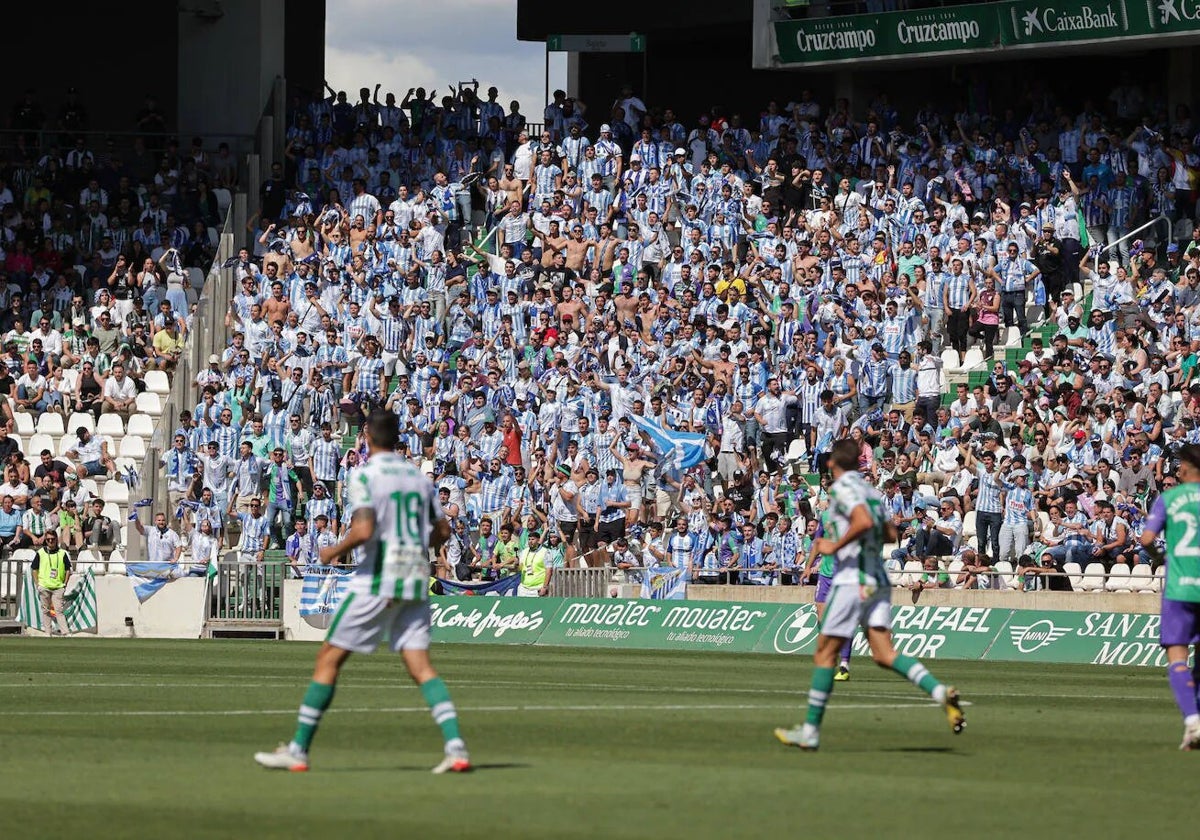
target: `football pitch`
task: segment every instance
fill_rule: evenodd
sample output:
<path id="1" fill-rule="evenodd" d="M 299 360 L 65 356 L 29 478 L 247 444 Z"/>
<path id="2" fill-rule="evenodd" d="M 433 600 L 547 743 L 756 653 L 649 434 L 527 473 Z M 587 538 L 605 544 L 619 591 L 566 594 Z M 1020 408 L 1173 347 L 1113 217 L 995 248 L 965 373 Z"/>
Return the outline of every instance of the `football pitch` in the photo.
<path id="1" fill-rule="evenodd" d="M 1176 751 L 1182 727 L 1163 674 L 1156 670 L 940 661 L 929 662 L 938 678 L 958 685 L 968 703 L 966 733 L 953 736 L 941 711 L 908 683 L 857 659 L 850 682 L 837 684 L 816 755 L 782 747 L 770 729 L 801 721 L 811 663 L 798 657 L 437 644 L 433 658 L 452 691 L 477 772 L 467 775 L 432 776 L 442 745 L 427 710 L 395 655 L 352 658 L 313 747 L 307 775 L 265 771 L 252 763 L 252 753 L 289 739 L 317 646 L 293 642 L 0 639 L 0 822 L 20 837 L 457 838 L 708 838 L 840 837 L 1117 836 L 1177 829 L 1194 806 L 1200 756 Z"/>

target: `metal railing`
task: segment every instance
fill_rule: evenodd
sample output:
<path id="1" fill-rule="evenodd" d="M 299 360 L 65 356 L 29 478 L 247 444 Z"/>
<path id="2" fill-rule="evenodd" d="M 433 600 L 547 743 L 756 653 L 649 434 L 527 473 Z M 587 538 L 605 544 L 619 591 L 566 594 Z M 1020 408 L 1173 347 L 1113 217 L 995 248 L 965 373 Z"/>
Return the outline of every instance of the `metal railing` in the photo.
<path id="1" fill-rule="evenodd" d="M 210 579 L 206 594 L 206 635 L 211 635 L 211 630 L 222 625 L 250 626 L 255 625 L 282 626 L 282 597 L 283 583 L 288 575 L 289 564 L 285 562 L 266 562 L 262 563 L 224 560 L 217 563 L 217 575 Z"/>
<path id="2" fill-rule="evenodd" d="M 598 599 L 610 597 L 610 587 L 613 581 L 615 569 L 606 567 L 599 568 L 560 568 L 554 570 L 550 585 L 550 596 L 559 597 Z"/>
<path id="3" fill-rule="evenodd" d="M 0 621 L 15 621 L 17 618 L 23 581 L 23 562 L 10 557 L 0 559 Z"/>
<path id="4" fill-rule="evenodd" d="M 1169 217 L 1164 214 L 1162 214 L 1157 217 L 1149 221 L 1119 238 L 1113 242 L 1109 243 L 1102 247 L 1100 253 L 1113 249 L 1122 243 L 1134 237 L 1141 232 L 1162 223 L 1166 225 L 1166 235 L 1159 244 L 1163 248 L 1171 242 L 1174 231 L 1174 227 Z"/>

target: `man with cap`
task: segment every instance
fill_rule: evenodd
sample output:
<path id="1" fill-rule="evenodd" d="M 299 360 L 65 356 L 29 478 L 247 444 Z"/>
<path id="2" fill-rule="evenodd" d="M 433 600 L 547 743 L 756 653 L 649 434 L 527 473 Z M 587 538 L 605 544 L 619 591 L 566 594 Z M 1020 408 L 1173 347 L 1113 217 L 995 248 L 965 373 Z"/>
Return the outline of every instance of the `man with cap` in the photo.
<path id="1" fill-rule="evenodd" d="M 1051 312 L 1051 302 L 1057 299 L 1064 287 L 1063 270 L 1062 243 L 1055 235 L 1055 225 L 1053 221 L 1047 220 L 1041 224 L 1041 230 L 1036 232 L 1036 237 L 1029 250 L 1030 259 L 1040 272 L 1047 299 L 1045 314 L 1049 316 Z"/>
<path id="2" fill-rule="evenodd" d="M 220 358 L 217 354 L 211 354 L 208 359 L 208 367 L 198 373 L 195 379 L 195 384 L 200 391 L 207 387 L 212 387 L 218 389 L 223 388 L 224 374 L 221 369 Z"/>
<path id="3" fill-rule="evenodd" d="M 997 561 L 1006 560 L 1016 565 L 1020 557 L 1024 555 L 1038 522 L 1033 496 L 1027 486 L 1028 474 L 1024 469 L 1014 469 L 1001 476 L 1003 491 L 1003 520 L 1000 528 L 999 545 L 999 554 L 993 559 Z"/>

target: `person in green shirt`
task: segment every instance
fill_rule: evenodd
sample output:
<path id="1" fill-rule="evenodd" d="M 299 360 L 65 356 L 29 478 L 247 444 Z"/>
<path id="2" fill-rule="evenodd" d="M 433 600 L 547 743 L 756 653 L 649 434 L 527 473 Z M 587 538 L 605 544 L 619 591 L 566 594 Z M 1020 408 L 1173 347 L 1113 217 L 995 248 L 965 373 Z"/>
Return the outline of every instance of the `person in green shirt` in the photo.
<path id="1" fill-rule="evenodd" d="M 949 584 L 949 575 L 941 570 L 937 557 L 930 556 L 925 558 L 923 562 L 923 573 L 911 583 L 910 589 L 915 592 L 931 589 L 946 588 Z"/>
<path id="2" fill-rule="evenodd" d="M 1141 545 L 1157 564 L 1166 561 L 1165 581 L 1161 602 L 1160 643 L 1167 653 L 1169 684 L 1184 721 L 1185 730 L 1180 749 L 1187 751 L 1200 749 L 1200 711 L 1197 700 L 1197 687 L 1200 665 L 1189 668 L 1188 660 L 1192 645 L 1200 642 L 1200 501 L 1200 445 L 1186 444 L 1178 449 L 1179 464 L 1176 474 L 1178 485 L 1164 491 L 1154 503 L 1145 521 L 1140 539 Z M 1159 547 L 1160 536 L 1164 545 Z"/>
<path id="3" fill-rule="evenodd" d="M 512 526 L 506 523 L 500 527 L 499 540 L 497 541 L 490 566 L 491 575 L 498 579 L 507 577 L 516 573 L 518 566 L 517 554 L 520 548 L 518 539 L 514 535 Z"/>

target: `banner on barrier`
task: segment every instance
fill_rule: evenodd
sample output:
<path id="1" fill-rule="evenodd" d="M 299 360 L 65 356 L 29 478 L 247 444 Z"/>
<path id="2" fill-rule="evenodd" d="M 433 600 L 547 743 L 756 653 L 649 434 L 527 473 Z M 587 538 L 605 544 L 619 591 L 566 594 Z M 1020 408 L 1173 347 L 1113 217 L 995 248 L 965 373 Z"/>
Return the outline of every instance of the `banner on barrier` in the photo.
<path id="1" fill-rule="evenodd" d="M 813 653 L 820 626 L 814 604 L 773 604 L 694 601 L 493 598 L 471 599 L 446 598 L 432 600 L 434 637 L 440 641 L 527 644 L 644 649 L 730 651 L 804 655 Z M 924 659 L 956 659 L 1164 667 L 1166 658 L 1158 644 L 1158 614 L 1053 611 L 979 607 L 901 605 L 892 607 L 892 635 L 899 652 Z M 867 653 L 866 641 L 860 632 L 853 643 L 856 654 Z"/>
<path id="2" fill-rule="evenodd" d="M 1167 662 L 1165 652 L 1159 645 L 1160 616 L 1156 614 L 1016 610 L 983 659 L 995 661 L 1024 661 L 1165 667 Z"/>
<path id="3" fill-rule="evenodd" d="M 558 609 L 563 599 L 543 599 L 508 597 L 493 597 L 473 598 L 449 597 L 431 599 L 429 603 L 432 611 L 431 625 L 434 638 L 439 641 L 532 644 L 538 641 L 545 627 Z"/>
<path id="4" fill-rule="evenodd" d="M 906 605 L 892 607 L 892 631 L 895 647 L 902 653 L 920 658 L 979 659 L 986 652 L 1012 610 L 975 607 L 919 606 Z M 756 652 L 807 655 L 813 652 L 819 627 L 815 605 L 806 604 L 781 608 L 777 618 L 755 647 Z M 865 652 L 867 647 L 860 630 L 855 643 L 855 653 Z"/>
<path id="5" fill-rule="evenodd" d="M 544 629 L 538 642 L 545 644 L 622 647 L 647 649 L 753 651 L 765 630 L 772 624 L 780 610 L 779 605 L 691 601 L 674 602 L 625 600 L 568 600 L 563 602 L 554 618 Z"/>

